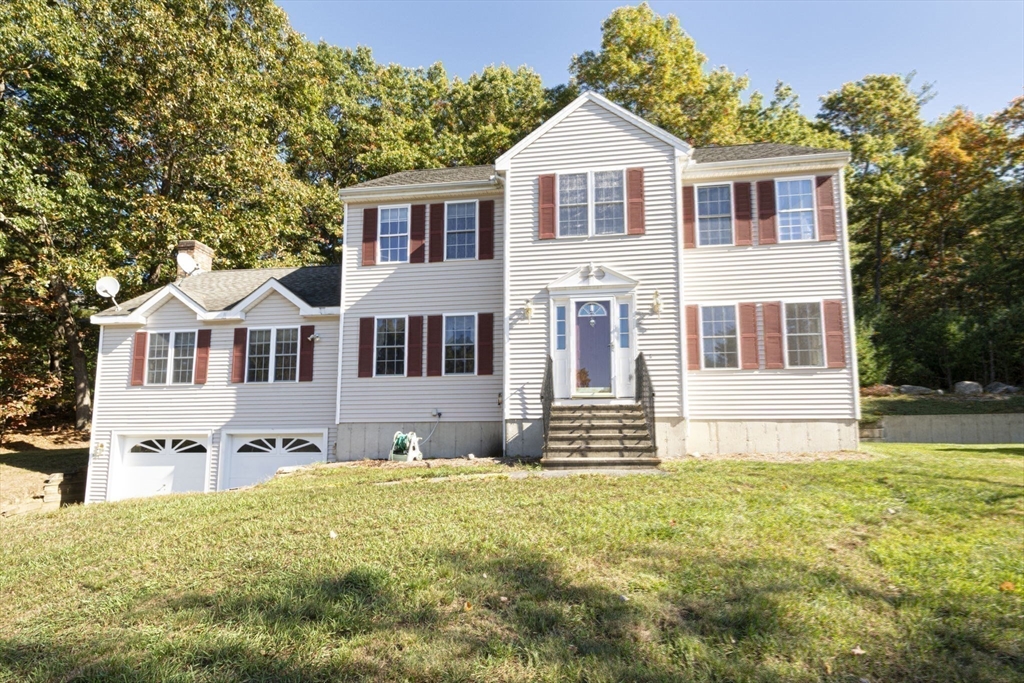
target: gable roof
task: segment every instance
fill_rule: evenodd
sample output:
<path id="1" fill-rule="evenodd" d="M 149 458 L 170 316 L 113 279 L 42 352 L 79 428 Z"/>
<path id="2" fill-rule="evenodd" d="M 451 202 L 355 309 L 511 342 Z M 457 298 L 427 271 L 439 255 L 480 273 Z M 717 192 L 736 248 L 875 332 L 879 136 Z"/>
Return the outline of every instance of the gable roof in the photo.
<path id="1" fill-rule="evenodd" d="M 677 155 L 686 156 L 693 150 L 689 144 L 593 91 L 586 91 L 498 158 L 495 162 L 495 169 L 506 170 L 511 159 L 583 105 L 587 103 L 593 103 L 618 116 L 665 143 L 675 148 Z"/>
<path id="2" fill-rule="evenodd" d="M 186 277 L 178 282 L 143 294 L 120 304 L 120 310 L 112 307 L 98 313 L 93 317 L 101 322 L 105 319 L 124 318 L 138 311 L 160 295 L 184 296 L 186 304 L 200 312 L 213 313 L 241 310 L 241 304 L 251 295 L 273 281 L 277 288 L 283 288 L 289 296 L 311 308 L 332 308 L 340 306 L 340 266 L 308 266 L 295 268 L 272 268 L 233 270 L 215 270 Z"/>
<path id="3" fill-rule="evenodd" d="M 751 160 L 822 154 L 844 153 L 844 150 L 817 148 L 789 144 L 771 143 L 754 143 L 750 144 L 702 147 L 694 149 L 692 157 L 696 163 L 713 163 L 717 162 Z"/>
<path id="4" fill-rule="evenodd" d="M 412 185 L 462 182 L 489 181 L 495 172 L 494 164 L 485 165 L 411 170 L 402 171 L 354 185 L 344 189 L 388 187 Z"/>

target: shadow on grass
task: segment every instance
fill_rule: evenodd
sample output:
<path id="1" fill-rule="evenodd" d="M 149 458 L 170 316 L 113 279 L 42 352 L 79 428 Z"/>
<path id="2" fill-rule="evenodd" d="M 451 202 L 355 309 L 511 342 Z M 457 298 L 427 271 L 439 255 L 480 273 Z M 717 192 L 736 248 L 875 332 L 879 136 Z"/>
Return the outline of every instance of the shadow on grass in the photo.
<path id="1" fill-rule="evenodd" d="M 445 548 L 421 554 L 421 573 L 399 576 L 378 567 L 359 566 L 337 577 L 256 581 L 251 590 L 235 589 L 160 599 L 119 619 L 132 627 L 91 642 L 73 635 L 64 640 L 0 640 L 0 681 L 6 671 L 20 679 L 145 683 L 169 680 L 232 681 L 460 680 L 723 681 L 842 681 L 866 678 L 873 681 L 1016 680 L 1024 673 L 1024 659 L 1019 648 L 993 638 L 1002 629 L 1020 629 L 1009 609 L 995 610 L 1007 616 L 983 624 L 974 605 L 937 606 L 916 596 L 883 593 L 831 571 L 783 560 L 723 561 L 713 554 L 689 558 L 651 553 L 645 572 L 662 574 L 669 587 L 626 597 L 605 583 L 576 576 L 557 559 L 522 547 L 489 556 Z M 887 643 L 869 631 L 851 634 L 794 611 L 794 602 L 811 612 L 830 602 L 852 602 L 842 616 L 861 610 L 891 614 L 906 609 L 931 616 L 903 627 L 899 642 Z M 843 637 L 860 637 L 868 655 L 858 658 L 834 641 L 837 631 Z M 698 589 L 692 577 L 721 576 L 720 585 Z"/>
<path id="2" fill-rule="evenodd" d="M 24 442 L 5 443 L 4 447 L 16 452 L 0 453 L 0 465 L 5 465 L 17 469 L 47 474 L 59 472 L 70 472 L 83 469 L 88 465 L 88 449 L 83 448 L 71 449 L 52 449 L 42 450 L 29 444 L 23 444 L 32 447 L 23 449 L 19 448 Z"/>
<path id="3" fill-rule="evenodd" d="M 962 445 L 951 447 L 934 447 L 933 450 L 937 452 L 969 453 L 978 456 L 985 456 L 989 455 L 1000 456 L 1011 456 L 1024 457 L 1024 445 L 1017 446 L 979 447 Z"/>

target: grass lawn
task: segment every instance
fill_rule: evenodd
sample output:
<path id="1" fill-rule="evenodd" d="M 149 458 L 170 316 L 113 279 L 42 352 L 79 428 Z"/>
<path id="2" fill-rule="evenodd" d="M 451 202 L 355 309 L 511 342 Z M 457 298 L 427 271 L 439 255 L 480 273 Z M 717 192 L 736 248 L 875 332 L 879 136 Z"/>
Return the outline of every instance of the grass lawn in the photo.
<path id="1" fill-rule="evenodd" d="M 986 397 L 964 397 L 952 395 L 938 396 L 896 395 L 881 397 L 861 397 L 862 423 L 876 422 L 886 415 L 928 415 L 1024 413 L 1024 395 Z"/>
<path id="2" fill-rule="evenodd" d="M 665 466 L 671 476 L 540 478 L 456 478 L 441 482 L 422 481 L 425 476 L 502 470 L 499 466 L 395 470 L 368 467 L 324 468 L 284 477 L 252 490 L 96 505 L 0 520 L 0 681 L 338 681 L 621 681 L 1021 681 L 1024 675 L 1024 449 L 1012 446 L 872 445 L 862 459 L 787 463 L 689 460 Z"/>

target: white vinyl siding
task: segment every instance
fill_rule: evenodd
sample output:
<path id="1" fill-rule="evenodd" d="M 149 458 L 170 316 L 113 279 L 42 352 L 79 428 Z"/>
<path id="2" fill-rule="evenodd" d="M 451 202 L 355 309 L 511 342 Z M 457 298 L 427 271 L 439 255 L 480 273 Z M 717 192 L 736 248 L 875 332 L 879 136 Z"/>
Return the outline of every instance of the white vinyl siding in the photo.
<path id="1" fill-rule="evenodd" d="M 447 198 L 451 202 L 494 200 L 494 259 L 445 261 L 383 269 L 358 269 L 359 251 L 351 248 L 343 253 L 343 268 L 348 268 L 343 292 L 344 337 L 347 341 L 341 360 L 339 418 L 342 423 L 434 424 L 433 409 L 442 410 L 444 422 L 491 421 L 498 424 L 501 417 L 503 306 L 502 291 L 504 208 L 501 194 L 490 192 L 463 199 Z M 485 312 L 494 313 L 494 375 L 427 375 L 428 316 Z M 391 381 L 358 377 L 359 318 L 423 316 L 423 376 Z M 349 204 L 347 212 L 346 241 L 357 244 L 361 241 L 363 208 L 374 204 Z M 431 205 L 445 200 L 424 196 L 408 200 L 412 204 L 426 204 L 426 250 L 429 254 Z M 396 427 L 391 427 L 382 438 L 389 443 Z M 366 446 L 375 454 L 379 443 Z"/>
<path id="2" fill-rule="evenodd" d="M 93 453 L 89 474 L 89 503 L 106 499 L 106 477 L 112 456 L 110 449 L 112 434 L 125 432 L 144 433 L 157 437 L 170 433 L 181 433 L 183 429 L 210 435 L 209 490 L 216 490 L 219 481 L 218 470 L 222 435 L 226 429 L 272 429 L 286 427 L 300 432 L 328 430 L 333 442 L 335 431 L 335 402 L 337 379 L 338 317 L 305 319 L 300 317 L 295 306 L 277 293 L 272 293 L 247 312 L 246 320 L 238 325 L 257 329 L 314 324 L 320 339 L 315 346 L 313 381 L 260 384 L 234 383 L 230 382 L 234 325 L 221 323 L 199 323 L 195 314 L 179 301 L 170 300 L 151 314 L 148 326 L 157 330 L 211 329 L 207 382 L 203 385 L 168 385 L 148 387 L 130 387 L 128 383 L 131 370 L 133 337 L 138 328 L 127 326 L 105 326 L 102 332 L 99 369 L 95 386 Z"/>
<path id="3" fill-rule="evenodd" d="M 846 299 L 845 269 L 843 254 L 846 227 L 841 221 L 838 177 L 834 183 L 838 240 L 798 242 L 744 251 L 687 249 L 683 253 L 684 292 L 687 303 L 698 304 L 720 301 L 749 302 L 793 302 L 829 299 Z M 850 319 L 848 302 L 843 311 L 846 334 L 847 368 L 808 367 L 779 370 L 724 369 L 712 371 L 695 370 L 687 372 L 689 417 L 698 420 L 777 420 L 852 419 L 856 416 Z M 758 228 L 756 194 L 752 192 L 753 232 L 756 238 Z M 763 330 L 763 309 L 758 308 L 758 328 Z M 755 177 L 742 179 L 755 183 L 760 179 Z M 778 182 L 787 178 L 774 178 Z"/>
<path id="4" fill-rule="evenodd" d="M 635 312 L 650 312 L 655 291 L 659 292 L 661 315 L 645 315 L 642 327 L 636 327 L 633 352 L 644 352 L 653 377 L 658 417 L 681 415 L 682 383 L 678 288 L 680 229 L 676 206 L 675 149 L 593 101 L 580 106 L 511 159 L 507 189 L 510 205 L 510 237 L 508 313 L 511 317 L 508 379 L 509 395 L 504 402 L 507 419 L 537 420 L 542 416 L 540 393 L 547 350 L 553 347 L 551 336 L 556 328 L 555 307 L 550 305 L 547 285 L 584 263 L 605 266 L 641 282 L 635 290 Z M 595 171 L 644 167 L 645 234 L 642 239 L 610 238 L 598 235 L 568 239 L 540 240 L 538 236 L 538 177 L 545 174 L 567 174 L 589 169 Z M 535 311 L 531 321 L 515 317 L 528 299 Z M 608 300 L 608 296 L 594 293 L 594 300 Z"/>

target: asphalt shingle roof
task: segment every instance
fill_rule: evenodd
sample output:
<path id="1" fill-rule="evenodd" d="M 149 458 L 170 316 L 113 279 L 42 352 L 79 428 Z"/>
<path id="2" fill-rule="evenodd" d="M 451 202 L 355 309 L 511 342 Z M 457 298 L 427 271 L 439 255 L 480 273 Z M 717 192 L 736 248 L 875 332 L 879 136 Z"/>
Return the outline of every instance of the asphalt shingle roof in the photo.
<path id="1" fill-rule="evenodd" d="M 716 146 L 694 149 L 693 158 L 698 163 L 709 163 L 730 161 L 764 159 L 838 152 L 843 150 L 816 148 L 796 145 L 775 143 L 755 143 L 742 145 Z"/>
<path id="2" fill-rule="evenodd" d="M 228 310 L 272 278 L 276 278 L 280 283 L 311 306 L 318 307 L 340 306 L 340 266 L 307 266 L 295 268 L 270 268 L 235 270 L 216 270 L 200 273 L 183 279 L 175 284 L 188 296 L 209 312 Z M 154 296 L 158 289 L 121 303 L 121 312 L 112 307 L 96 314 L 100 316 L 122 315 L 132 312 Z"/>
<path id="3" fill-rule="evenodd" d="M 409 170 L 396 173 L 364 182 L 350 187 L 351 188 L 365 188 L 399 186 L 455 182 L 480 181 L 488 180 L 494 173 L 494 165 L 481 165 L 444 168 Z"/>

